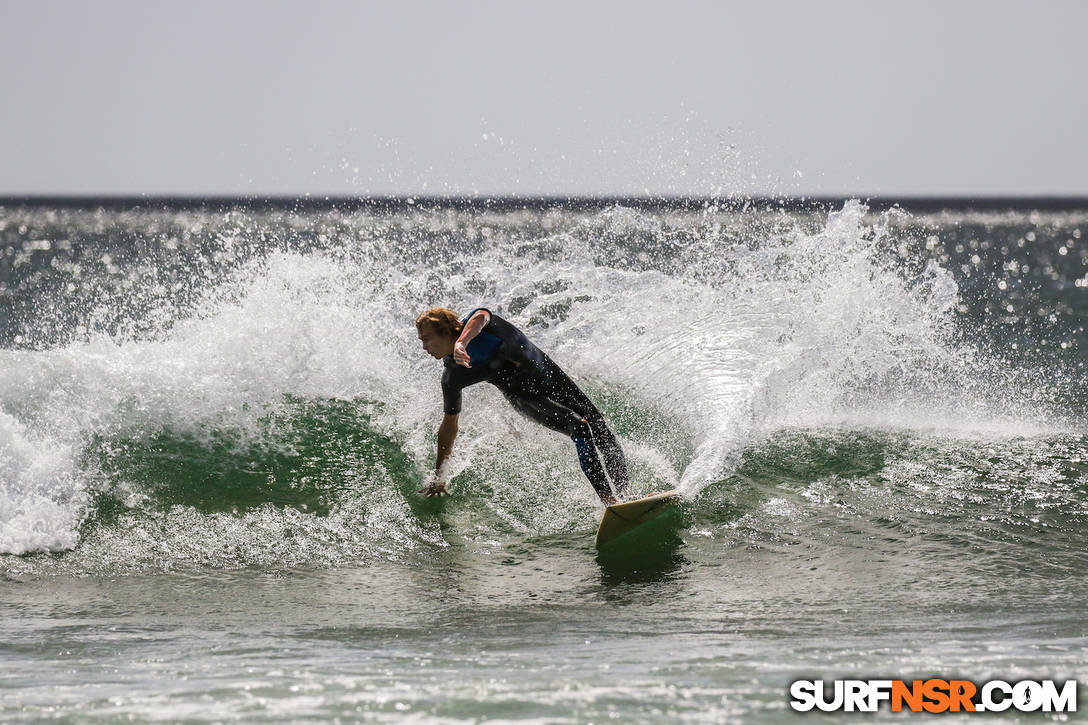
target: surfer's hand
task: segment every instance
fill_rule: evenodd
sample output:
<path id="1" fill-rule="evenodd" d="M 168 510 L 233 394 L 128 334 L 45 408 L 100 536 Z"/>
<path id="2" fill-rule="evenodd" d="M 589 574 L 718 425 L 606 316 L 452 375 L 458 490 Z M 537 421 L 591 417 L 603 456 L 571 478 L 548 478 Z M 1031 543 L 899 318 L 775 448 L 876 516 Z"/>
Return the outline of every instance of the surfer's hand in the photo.
<path id="1" fill-rule="evenodd" d="M 428 498 L 439 496 L 449 496 L 451 495 L 447 488 L 446 482 L 437 478 L 433 478 L 417 492 Z"/>
<path id="2" fill-rule="evenodd" d="M 470 362 L 470 357 L 465 348 L 464 344 L 458 340 L 454 345 L 453 355 L 455 363 L 459 364 L 465 367 L 471 367 Z"/>

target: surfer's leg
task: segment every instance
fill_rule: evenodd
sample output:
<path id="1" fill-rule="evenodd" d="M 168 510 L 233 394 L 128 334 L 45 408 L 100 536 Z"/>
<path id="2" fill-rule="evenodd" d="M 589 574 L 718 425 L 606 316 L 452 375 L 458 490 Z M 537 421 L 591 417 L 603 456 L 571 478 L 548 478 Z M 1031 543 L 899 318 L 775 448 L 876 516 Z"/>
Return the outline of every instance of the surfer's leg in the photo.
<path id="1" fill-rule="evenodd" d="M 546 394 L 550 398 L 569 408 L 586 421 L 592 431 L 595 443 L 601 455 L 617 493 L 622 496 L 628 487 L 629 481 L 624 454 L 616 438 L 608 427 L 604 417 L 584 392 L 551 360 L 546 359 L 550 387 Z"/>
<path id="2" fill-rule="evenodd" d="M 603 501 L 612 502 L 615 498 L 604 471 L 598 458 L 598 453 L 587 430 L 584 436 L 571 436 L 574 441 L 580 466 L 595 491 Z"/>
<path id="3" fill-rule="evenodd" d="M 629 484 L 628 473 L 624 454 L 617 440 L 608 427 L 602 415 L 598 412 L 596 416 L 590 415 L 585 418 L 593 433 L 594 439 L 605 463 L 618 495 L 623 496 Z"/>
<path id="4" fill-rule="evenodd" d="M 518 411 L 527 417 L 549 428 L 570 436 L 575 444 L 580 465 L 591 485 L 602 500 L 611 500 L 613 496 L 608 479 L 598 457 L 592 430 L 588 422 L 569 409 L 551 400 L 532 398 L 525 398 L 508 395 L 507 399 Z"/>

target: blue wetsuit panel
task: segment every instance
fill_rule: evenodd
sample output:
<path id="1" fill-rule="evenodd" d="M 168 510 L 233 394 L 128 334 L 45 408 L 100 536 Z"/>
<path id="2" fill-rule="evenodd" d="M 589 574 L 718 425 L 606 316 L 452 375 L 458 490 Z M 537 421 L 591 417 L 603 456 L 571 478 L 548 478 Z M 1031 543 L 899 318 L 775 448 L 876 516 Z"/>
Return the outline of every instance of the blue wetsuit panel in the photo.
<path id="1" fill-rule="evenodd" d="M 487 332 L 486 327 L 465 347 L 470 357 L 471 364 L 483 363 L 491 359 L 502 344 L 502 339 L 498 336 Z M 462 319 L 462 325 L 467 324 L 470 318 L 478 311 L 482 310 L 492 314 L 485 308 L 476 308 Z"/>

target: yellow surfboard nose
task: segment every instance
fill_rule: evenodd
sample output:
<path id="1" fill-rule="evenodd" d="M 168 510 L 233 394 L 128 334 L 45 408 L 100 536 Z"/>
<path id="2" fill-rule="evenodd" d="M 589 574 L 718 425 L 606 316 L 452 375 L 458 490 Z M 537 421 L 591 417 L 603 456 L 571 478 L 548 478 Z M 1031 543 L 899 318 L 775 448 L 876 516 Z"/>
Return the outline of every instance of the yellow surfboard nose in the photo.
<path id="1" fill-rule="evenodd" d="M 600 547 L 663 514 L 680 501 L 679 491 L 674 489 L 641 498 L 614 504 L 606 507 L 596 535 L 595 546 Z"/>

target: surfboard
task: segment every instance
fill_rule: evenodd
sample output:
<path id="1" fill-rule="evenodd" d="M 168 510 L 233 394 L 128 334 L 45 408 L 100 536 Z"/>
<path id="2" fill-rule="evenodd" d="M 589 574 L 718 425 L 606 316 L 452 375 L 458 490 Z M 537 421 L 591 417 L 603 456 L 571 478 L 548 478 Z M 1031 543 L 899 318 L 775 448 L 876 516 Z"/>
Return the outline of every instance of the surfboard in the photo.
<path id="1" fill-rule="evenodd" d="M 606 507 L 596 535 L 595 546 L 600 547 L 665 513 L 680 500 L 678 490 L 669 490 L 641 498 L 617 503 Z"/>

